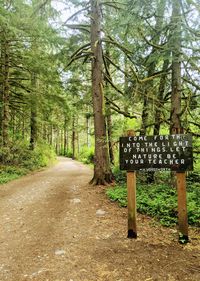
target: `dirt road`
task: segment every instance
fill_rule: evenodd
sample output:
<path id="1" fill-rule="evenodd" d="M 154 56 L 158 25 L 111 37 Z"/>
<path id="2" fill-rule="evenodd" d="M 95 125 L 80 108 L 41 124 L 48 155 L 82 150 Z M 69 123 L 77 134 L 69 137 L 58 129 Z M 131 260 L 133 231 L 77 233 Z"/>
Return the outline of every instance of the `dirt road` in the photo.
<path id="1" fill-rule="evenodd" d="M 199 233 L 195 230 L 190 230 L 192 241 L 186 246 L 182 246 L 177 243 L 176 230 L 163 228 L 158 225 L 149 218 L 138 215 L 138 230 L 139 236 L 137 240 L 130 240 L 126 238 L 126 209 L 120 209 L 115 203 L 111 203 L 106 199 L 104 187 L 93 187 L 87 184 L 92 175 L 92 171 L 87 167 L 77 162 L 60 157 L 58 164 L 46 170 L 34 173 L 0 187 L 0 281 L 26 281 L 30 280 L 41 281 L 152 281 L 170 281 L 183 280 L 200 281 L 200 258 Z"/>

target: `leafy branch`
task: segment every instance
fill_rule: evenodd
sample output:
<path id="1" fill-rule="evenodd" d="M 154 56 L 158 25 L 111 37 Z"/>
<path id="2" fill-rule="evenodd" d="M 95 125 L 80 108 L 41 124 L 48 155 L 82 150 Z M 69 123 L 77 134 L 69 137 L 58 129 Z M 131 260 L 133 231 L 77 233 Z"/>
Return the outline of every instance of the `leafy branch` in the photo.
<path id="1" fill-rule="evenodd" d="M 126 117 L 131 118 L 129 119 L 138 118 L 136 117 L 138 116 L 132 115 L 129 113 L 121 110 L 119 106 L 109 99 L 110 98 L 105 97 L 106 100 L 109 105 L 110 103 L 110 109 L 111 109 L 120 114 L 121 114 Z"/>

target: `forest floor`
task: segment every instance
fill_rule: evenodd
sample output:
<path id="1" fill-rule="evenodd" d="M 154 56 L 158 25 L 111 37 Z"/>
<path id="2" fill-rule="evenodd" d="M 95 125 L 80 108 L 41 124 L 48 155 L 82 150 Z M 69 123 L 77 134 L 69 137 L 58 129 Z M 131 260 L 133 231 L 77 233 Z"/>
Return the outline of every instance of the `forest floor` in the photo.
<path id="1" fill-rule="evenodd" d="M 0 186 L 0 281 L 87 281 L 170 281 L 183 280 L 200 281 L 200 234 L 197 229 L 190 228 L 190 236 L 191 242 L 186 245 L 180 245 L 177 241 L 177 229 L 162 227 L 148 217 L 138 214 L 138 240 L 127 239 L 127 211 L 116 204 L 109 201 L 105 194 L 105 187 L 94 187 L 87 184 L 92 175 L 91 169 L 81 163 L 64 158 L 59 158 L 59 162 L 53 167 L 28 175 L 4 185 Z"/>

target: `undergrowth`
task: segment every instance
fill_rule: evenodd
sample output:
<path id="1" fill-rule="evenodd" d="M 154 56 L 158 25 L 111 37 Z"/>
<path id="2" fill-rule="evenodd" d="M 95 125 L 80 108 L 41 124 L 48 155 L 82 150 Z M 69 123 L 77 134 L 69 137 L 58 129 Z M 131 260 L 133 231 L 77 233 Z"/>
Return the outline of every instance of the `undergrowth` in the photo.
<path id="1" fill-rule="evenodd" d="M 85 146 L 83 147 L 82 147 L 81 151 L 80 151 L 78 159 L 85 164 L 92 164 L 94 161 L 94 147 L 89 148 Z"/>
<path id="2" fill-rule="evenodd" d="M 27 174 L 28 170 L 24 168 L 17 167 L 11 166 L 7 166 L 1 165 L 0 168 L 0 184 L 3 184 L 15 179 L 16 179 L 22 176 L 23 175 Z"/>
<path id="3" fill-rule="evenodd" d="M 146 184 L 141 181 L 137 183 L 137 209 L 140 213 L 149 215 L 159 220 L 162 225 L 167 226 L 171 226 L 177 224 L 177 194 L 176 189 L 171 187 L 170 184 L 165 183 L 151 184 Z M 188 219 L 188 224 L 196 226 L 200 226 L 200 183 L 195 183 L 191 181 L 188 181 L 187 188 L 187 197 Z M 120 179 L 118 184 L 113 188 L 109 188 L 106 192 L 111 201 L 117 201 L 121 207 L 127 207 L 127 190 L 126 185 L 124 182 L 124 177 L 123 173 L 118 172 L 117 176 L 119 180 Z"/>
<path id="4" fill-rule="evenodd" d="M 44 167 L 54 162 L 56 158 L 55 152 L 53 150 L 49 145 L 40 143 L 36 147 L 34 151 L 30 150 L 28 143 L 24 142 L 25 143 L 17 143 L 13 145 L 8 149 L 6 151 L 2 149 L 0 151 L 0 159 L 4 159 L 0 163 L 0 184 L 6 183 L 21 176 L 26 174 L 31 171 Z"/>
<path id="5" fill-rule="evenodd" d="M 94 149 L 93 145 L 92 147 L 82 146 L 78 154 L 78 156 L 76 152 L 75 159 L 78 159 L 76 160 L 80 161 L 85 164 L 93 164 L 94 162 Z M 73 153 L 71 149 L 70 149 L 64 154 L 65 153 L 61 154 L 67 157 L 72 158 L 73 158 Z"/>

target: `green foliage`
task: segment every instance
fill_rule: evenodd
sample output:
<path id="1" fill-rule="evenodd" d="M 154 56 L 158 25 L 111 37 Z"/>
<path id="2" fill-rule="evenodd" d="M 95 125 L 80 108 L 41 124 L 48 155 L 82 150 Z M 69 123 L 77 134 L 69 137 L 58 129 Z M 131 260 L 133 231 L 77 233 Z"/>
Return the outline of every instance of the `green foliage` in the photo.
<path id="1" fill-rule="evenodd" d="M 7 163 L 13 165 L 23 167 L 29 170 L 33 170 L 42 167 L 46 166 L 51 163 L 55 160 L 55 154 L 52 148 L 48 145 L 43 143 L 39 143 L 36 147 L 35 150 L 30 150 L 28 142 L 23 142 L 19 141 L 12 145 L 7 156 Z"/>
<path id="2" fill-rule="evenodd" d="M 112 170 L 115 179 L 118 184 L 121 184 L 126 182 L 126 171 L 124 171 L 120 170 L 118 166 L 114 166 L 113 171 Z"/>
<path id="3" fill-rule="evenodd" d="M 110 200 L 114 202 L 117 201 L 119 202 L 120 207 L 126 207 L 127 205 L 127 191 L 125 186 L 115 186 L 115 188 L 111 188 L 106 191 L 106 193 L 110 199 Z"/>
<path id="4" fill-rule="evenodd" d="M 15 179 L 19 178 L 21 176 L 26 174 L 27 172 L 28 171 L 24 168 L 17 167 L 13 166 L 0 166 L 0 184 L 3 184 Z"/>
<path id="5" fill-rule="evenodd" d="M 192 171 L 192 173 L 191 171 L 187 177 L 188 181 L 191 183 L 200 182 L 200 173 L 199 173 L 196 171 Z M 200 172 L 200 169 L 199 170 Z"/>
<path id="6" fill-rule="evenodd" d="M 41 167 L 44 167 L 54 162 L 55 160 L 55 153 L 48 144 L 39 144 L 35 149 L 34 151 L 30 151 L 29 149 L 29 153 L 25 156 L 23 153 L 24 158 L 23 159 L 22 165 L 26 168 L 30 170 L 34 170 Z"/>
<path id="7" fill-rule="evenodd" d="M 5 163 L 8 163 L 12 161 L 12 154 L 10 152 L 10 148 L 6 146 L 7 147 L 1 147 L 0 150 L 0 164 L 1 162 Z"/>
<path id="8" fill-rule="evenodd" d="M 70 158 L 74 157 L 73 156 L 73 154 L 72 150 L 68 149 L 70 150 L 66 151 L 67 152 L 63 155 Z"/>
<path id="9" fill-rule="evenodd" d="M 200 203 L 200 183 L 192 183 L 187 184 L 189 185 L 187 194 L 188 206 L 188 220 L 190 224 L 194 224 L 200 226 L 200 207 L 199 209 Z"/>
<path id="10" fill-rule="evenodd" d="M 0 166 L 0 183 L 5 183 L 9 181 L 17 178 L 27 173 L 28 171 L 37 169 L 43 167 L 47 166 L 55 161 L 55 153 L 49 145 L 40 143 L 37 146 L 34 151 L 29 149 L 29 144 L 25 142 L 21 142 L 19 143 L 15 143 L 11 148 L 6 150 L 7 154 L 5 154 L 5 149 L 0 149 L 0 158 L 4 160 L 4 165 Z"/>
<path id="11" fill-rule="evenodd" d="M 79 154 L 79 160 L 84 163 L 87 164 L 92 164 L 94 161 L 94 147 L 92 147 L 88 148 L 87 146 L 83 146 Z"/>
<path id="12" fill-rule="evenodd" d="M 159 220 L 162 225 L 167 226 L 171 226 L 177 223 L 177 197 L 176 190 L 165 184 L 151 184 L 153 185 L 137 184 L 137 208 L 140 213 L 146 214 L 152 216 Z M 200 204 L 200 184 L 189 185 L 187 194 L 188 204 L 188 220 L 189 224 L 193 225 L 200 226 L 200 210 L 198 207 Z M 125 207 L 127 206 L 127 191 L 125 185 L 120 185 L 122 186 L 117 186 L 113 189 L 108 189 L 106 193 L 112 201 L 118 201 L 120 206 Z"/>

